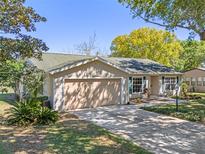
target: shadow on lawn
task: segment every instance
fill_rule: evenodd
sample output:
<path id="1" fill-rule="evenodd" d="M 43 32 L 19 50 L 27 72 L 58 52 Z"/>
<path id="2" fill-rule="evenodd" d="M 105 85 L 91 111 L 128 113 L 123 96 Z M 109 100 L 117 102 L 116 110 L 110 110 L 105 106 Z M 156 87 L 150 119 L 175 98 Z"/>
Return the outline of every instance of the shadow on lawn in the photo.
<path id="1" fill-rule="evenodd" d="M 3 151 L 6 153 L 36 153 L 43 152 L 45 148 L 44 144 L 43 143 L 43 139 L 45 138 L 46 134 L 46 132 L 41 129 L 25 128 L 9 127 L 0 125 L 0 154 L 2 150 Z"/>
<path id="2" fill-rule="evenodd" d="M 0 153 L 13 153 L 17 152 L 28 153 L 70 153 L 75 154 L 87 153 L 92 154 L 103 153 L 110 154 L 108 153 L 117 154 L 139 153 L 140 154 L 149 153 L 135 145 L 130 142 L 120 138 L 112 134 L 100 127 L 98 127 L 90 123 L 80 120 L 75 117 L 70 116 L 65 118 L 61 118 L 61 120 L 58 124 L 51 126 L 47 126 L 45 127 L 41 126 L 34 128 L 33 127 L 27 128 L 22 128 L 2 126 L 0 124 Z"/>
<path id="3" fill-rule="evenodd" d="M 78 154 L 83 153 L 95 154 L 100 153 L 106 153 L 119 154 L 138 153 L 142 154 L 147 153 L 149 153 L 144 150 L 134 145 L 130 142 L 116 136 L 107 131 L 102 128 L 87 122 L 80 120 L 68 120 L 70 121 L 65 121 L 61 124 L 64 126 L 63 130 L 61 126 L 57 126 L 50 129 L 48 136 L 46 138 L 46 142 L 49 148 L 50 149 L 51 149 L 57 153 L 74 153 Z"/>

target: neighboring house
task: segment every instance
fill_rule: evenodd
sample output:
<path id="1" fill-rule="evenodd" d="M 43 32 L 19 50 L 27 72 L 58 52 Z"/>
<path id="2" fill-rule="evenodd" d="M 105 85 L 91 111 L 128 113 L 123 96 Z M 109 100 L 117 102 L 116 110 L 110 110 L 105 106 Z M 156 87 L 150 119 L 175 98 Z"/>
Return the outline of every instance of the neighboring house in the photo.
<path id="1" fill-rule="evenodd" d="M 55 110 L 69 110 L 101 106 L 115 104 L 126 104 L 130 98 L 141 96 L 144 92 L 145 89 L 148 89 L 152 95 L 164 95 L 168 93 L 174 93 L 176 85 L 180 80 L 182 74 L 151 60 L 145 59 L 123 58 L 106 58 L 66 54 L 48 53 L 44 53 L 42 57 L 42 62 L 35 59 L 30 59 L 31 63 L 46 72 L 46 78 L 44 84 L 43 94 L 48 95 Z"/>
<path id="2" fill-rule="evenodd" d="M 189 87 L 189 91 L 192 92 L 205 92 L 205 68 L 196 68 L 185 72 L 184 71 L 183 80 Z"/>

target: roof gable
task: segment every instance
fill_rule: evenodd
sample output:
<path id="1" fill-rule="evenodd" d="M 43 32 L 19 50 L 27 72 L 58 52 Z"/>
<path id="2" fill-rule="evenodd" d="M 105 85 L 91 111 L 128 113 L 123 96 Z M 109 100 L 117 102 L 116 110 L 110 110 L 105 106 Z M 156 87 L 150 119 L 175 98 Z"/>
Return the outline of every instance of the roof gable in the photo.
<path id="1" fill-rule="evenodd" d="M 66 70 L 74 68 L 79 66 L 84 65 L 91 62 L 95 61 L 99 61 L 110 66 L 115 68 L 125 73 L 131 73 L 128 70 L 124 69 L 121 68 L 116 65 L 110 63 L 102 58 L 98 57 L 94 57 L 96 58 L 83 59 L 85 60 L 78 61 L 71 63 L 63 64 L 62 66 L 58 66 L 55 68 L 50 70 L 49 72 L 52 74 L 58 73 L 63 71 L 67 71 Z"/>

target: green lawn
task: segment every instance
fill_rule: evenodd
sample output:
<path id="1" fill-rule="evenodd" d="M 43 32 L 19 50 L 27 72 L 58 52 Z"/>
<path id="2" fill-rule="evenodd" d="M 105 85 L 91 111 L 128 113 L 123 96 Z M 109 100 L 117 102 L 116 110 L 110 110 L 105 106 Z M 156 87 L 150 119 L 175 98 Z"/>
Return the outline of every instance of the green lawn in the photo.
<path id="1" fill-rule="evenodd" d="M 202 97 L 205 97 L 205 93 L 200 93 L 192 92 L 187 94 L 192 95 L 194 95 Z"/>
<path id="2" fill-rule="evenodd" d="M 0 125 L 0 154 L 7 153 L 62 153 L 69 154 L 67 153 L 78 154 L 104 154 L 148 154 L 149 152 L 134 144 L 130 141 L 124 139 L 118 136 L 113 134 L 106 130 L 91 123 L 85 121 L 79 120 L 76 116 L 66 113 L 68 114 L 62 114 L 60 120 L 57 124 L 50 126 L 42 126 L 25 128 L 13 127 L 4 125 Z M 6 100 L 11 97 L 5 95 L 0 95 L 0 107 L 9 108 L 13 102 Z M 2 115 L 4 112 L 2 109 Z"/>
<path id="3" fill-rule="evenodd" d="M 205 101 L 204 99 L 200 99 L 198 100 L 194 100 L 187 102 L 189 103 L 184 103 L 179 105 L 179 112 L 176 112 L 176 105 L 174 104 L 163 105 L 159 106 L 145 107 L 142 108 L 148 111 L 150 111 L 167 115 L 172 116 L 183 119 L 191 121 L 198 122 L 205 124 Z"/>

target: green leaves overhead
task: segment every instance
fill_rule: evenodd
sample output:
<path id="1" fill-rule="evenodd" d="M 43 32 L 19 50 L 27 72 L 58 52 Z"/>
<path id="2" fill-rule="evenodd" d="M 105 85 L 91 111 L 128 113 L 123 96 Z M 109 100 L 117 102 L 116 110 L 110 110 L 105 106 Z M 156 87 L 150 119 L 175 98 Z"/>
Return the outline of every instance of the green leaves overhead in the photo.
<path id="1" fill-rule="evenodd" d="M 0 37 L 0 61 L 3 62 L 3 61 L 15 59 L 22 58 L 22 59 L 27 58 L 34 57 L 40 59 L 43 51 L 49 50 L 48 49 L 43 41 L 33 37 L 24 35 L 22 38 L 18 38 L 16 39 Z"/>
<path id="2" fill-rule="evenodd" d="M 201 39 L 205 41 L 205 1 L 203 0 L 118 0 L 119 2 L 129 8 L 134 18 L 138 17 L 148 22 L 162 26 L 163 26 L 170 30 L 174 30 L 177 27 L 184 28 L 192 31 L 200 35 Z"/>
<path id="3" fill-rule="evenodd" d="M 28 58 L 32 57 L 39 58 L 41 57 L 41 53 L 48 50 L 48 48 L 45 43 L 41 40 L 28 35 L 23 34 L 23 32 L 28 32 L 35 31 L 36 29 L 35 24 L 39 22 L 45 22 L 46 18 L 41 16 L 35 12 L 36 11 L 32 8 L 24 5 L 25 1 L 26 0 L 0 0 L 0 32 L 3 36 L 0 36 L 0 62 L 4 63 L 8 60 L 12 60 L 20 58 Z"/>
<path id="4" fill-rule="evenodd" d="M 23 28 L 28 32 L 37 30 L 36 29 L 35 24 L 37 22 L 45 22 L 47 18 L 43 17 L 42 17 L 38 14 L 37 14 L 33 8 L 24 6 L 25 0 L 0 0 L 0 30 L 5 33 L 15 33 L 13 34 L 21 33 Z"/>
<path id="5" fill-rule="evenodd" d="M 202 65 L 205 61 L 205 42 L 203 41 L 185 40 L 187 41 L 182 41 L 181 44 L 183 48 L 183 52 L 180 53 L 180 57 L 179 58 L 176 62 L 174 66 L 177 70 L 183 71 L 188 70 L 202 66 Z"/>
<path id="6" fill-rule="evenodd" d="M 179 57 L 182 48 L 179 41 L 176 39 L 175 35 L 166 31 L 158 30 L 151 28 L 143 28 L 136 30 L 132 31 L 129 35 L 122 35 L 115 38 L 112 42 L 111 46 L 112 56 L 119 57 L 124 57 L 143 58 L 147 58 L 161 63 L 168 66 L 172 66 Z"/>

